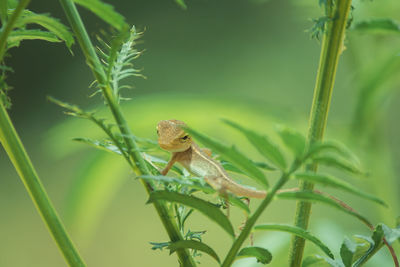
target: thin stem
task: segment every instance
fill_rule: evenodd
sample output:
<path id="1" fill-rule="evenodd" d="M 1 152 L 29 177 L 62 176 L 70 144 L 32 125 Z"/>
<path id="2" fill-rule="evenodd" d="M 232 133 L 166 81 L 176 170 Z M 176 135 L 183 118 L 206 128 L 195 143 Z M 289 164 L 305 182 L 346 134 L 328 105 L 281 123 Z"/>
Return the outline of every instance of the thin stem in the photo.
<path id="1" fill-rule="evenodd" d="M 309 124 L 308 143 L 312 144 L 323 139 L 324 131 L 325 131 L 328 114 L 339 58 L 342 51 L 347 21 L 351 6 L 351 0 L 338 0 L 334 2 L 334 7 L 332 1 L 327 1 L 327 11 L 331 20 L 327 22 L 326 29 L 322 42 L 322 46 L 319 65 L 314 93 L 313 103 L 312 105 Z M 305 240 L 297 236 L 292 238 L 289 262 L 291 267 L 296 267 L 301 266 L 302 259 L 304 250 Z M 307 229 L 311 211 L 311 203 L 302 201 L 298 201 L 296 206 L 295 225 L 300 228 Z M 300 190 L 312 190 L 314 186 L 313 183 L 301 181 L 299 185 Z M 317 164 L 312 164 L 305 167 L 309 171 L 317 171 Z"/>
<path id="2" fill-rule="evenodd" d="M 244 242 L 247 238 L 256 222 L 260 216 L 266 208 L 271 202 L 273 198 L 279 189 L 286 183 L 289 178 L 290 174 L 288 173 L 283 173 L 281 177 L 271 190 L 268 193 L 266 197 L 259 206 L 255 212 L 247 221 L 245 225 L 238 238 L 236 239 L 228 253 L 224 261 L 221 266 L 223 267 L 227 267 L 231 266 L 235 258 Z"/>
<path id="3" fill-rule="evenodd" d="M 8 35 L 10 34 L 13 29 L 15 24 L 21 13 L 29 3 L 31 1 L 29 0 L 20 0 L 18 4 L 10 18 L 1 32 L 0 39 L 0 62 L 2 62 L 6 49 Z"/>
<path id="4" fill-rule="evenodd" d="M 112 91 L 110 86 L 107 81 L 105 72 L 97 55 L 84 26 L 80 16 L 72 0 L 60 0 L 61 3 L 73 30 L 82 50 L 87 62 L 100 86 L 104 96 L 122 135 L 133 163 L 132 167 L 134 172 L 139 176 L 143 174 L 151 174 L 138 148 L 133 135 L 121 110 L 115 95 Z M 179 231 L 175 221 L 169 209 L 164 203 L 158 202 L 154 202 L 154 206 L 168 234 L 171 241 L 175 242 L 183 239 L 182 235 Z M 177 251 L 178 258 L 182 265 L 190 267 L 196 265 L 192 257 L 187 249 L 182 249 Z M 149 182 L 141 180 L 148 194 L 153 190 Z"/>
<path id="5" fill-rule="evenodd" d="M 60 219 L 49 198 L 34 168 L 29 157 L 26 152 L 22 143 L 6 111 L 2 101 L 0 101 L 0 140 L 4 148 L 17 171 L 23 182 L 35 205 L 45 222 L 63 255 L 70 266 L 86 266 L 68 235 L 61 220 Z"/>

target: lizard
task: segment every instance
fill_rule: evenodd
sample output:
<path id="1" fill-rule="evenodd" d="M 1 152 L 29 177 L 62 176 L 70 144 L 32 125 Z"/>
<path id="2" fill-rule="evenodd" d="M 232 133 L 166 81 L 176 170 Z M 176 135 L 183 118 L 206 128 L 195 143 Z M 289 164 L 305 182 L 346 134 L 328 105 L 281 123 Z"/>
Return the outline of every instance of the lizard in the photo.
<path id="1" fill-rule="evenodd" d="M 220 194 L 225 196 L 228 191 L 238 196 L 242 196 L 252 198 L 265 198 L 266 194 L 266 191 L 251 189 L 241 185 L 232 180 L 221 164 L 216 160 L 211 157 L 211 150 L 205 148 L 201 148 L 193 141 L 192 137 L 182 129 L 188 126 L 184 122 L 177 120 L 162 120 L 157 124 L 158 143 L 161 148 L 172 153 L 171 157 L 166 166 L 160 173 L 165 176 L 176 162 L 180 163 L 183 167 L 193 174 L 204 178 L 206 182 Z"/>

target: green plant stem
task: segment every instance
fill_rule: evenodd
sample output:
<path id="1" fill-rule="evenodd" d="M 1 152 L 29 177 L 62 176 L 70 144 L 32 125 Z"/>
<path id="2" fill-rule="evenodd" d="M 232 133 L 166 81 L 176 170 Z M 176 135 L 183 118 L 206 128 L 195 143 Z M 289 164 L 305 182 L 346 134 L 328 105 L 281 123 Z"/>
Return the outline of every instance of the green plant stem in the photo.
<path id="1" fill-rule="evenodd" d="M 106 76 L 102 66 L 94 48 L 87 33 L 80 16 L 72 0 L 60 0 L 61 3 L 82 50 L 87 62 L 100 86 L 104 96 L 122 135 L 125 143 L 129 151 L 133 164 L 132 167 L 137 176 L 144 174 L 150 175 L 150 172 L 142 156 L 141 155 L 133 136 L 117 101 L 116 97 L 107 82 Z M 171 241 L 174 242 L 184 239 L 183 238 L 169 209 L 163 202 L 154 202 L 155 208 L 166 230 Z M 182 265 L 186 267 L 196 266 L 195 262 L 187 249 L 181 249 L 177 251 L 178 258 Z M 141 180 L 148 194 L 153 191 L 151 184 L 141 179 Z"/>
<path id="2" fill-rule="evenodd" d="M 351 6 L 351 0 L 336 0 L 333 7 L 332 1 L 328 1 L 327 6 L 327 11 L 331 20 L 327 22 L 326 29 L 322 42 L 322 46 L 319 65 L 309 123 L 308 141 L 309 145 L 322 140 L 326 126 L 329 108 L 340 54 L 343 51 L 346 26 Z M 297 267 L 301 266 L 305 243 L 304 239 L 297 237 L 292 237 L 289 262 L 291 267 Z M 295 225 L 300 228 L 307 229 L 311 211 L 311 203 L 302 201 L 298 201 L 296 206 Z M 300 182 L 299 186 L 300 190 L 312 190 L 315 184 L 308 182 Z M 314 163 L 305 167 L 309 171 L 316 171 L 318 166 Z"/>
<path id="3" fill-rule="evenodd" d="M 256 222 L 260 216 L 266 208 L 271 202 L 277 191 L 286 183 L 290 176 L 290 173 L 283 173 L 281 177 L 268 193 L 266 197 L 259 206 L 255 212 L 247 221 L 243 229 L 238 237 L 234 242 L 226 257 L 223 262 L 221 266 L 223 267 L 227 267 L 231 266 L 235 259 L 235 258 L 244 242 L 247 238 Z"/>
<path id="4" fill-rule="evenodd" d="M 18 4 L 10 18 L 7 22 L 4 28 L 2 29 L 0 37 L 0 62 L 2 62 L 6 49 L 8 35 L 10 34 L 13 29 L 16 22 L 21 13 L 29 3 L 31 1 L 29 0 L 20 0 Z"/>
<path id="5" fill-rule="evenodd" d="M 50 231 L 58 246 L 70 266 L 86 266 L 68 235 L 42 184 L 33 166 L 15 129 L 14 128 L 1 100 L 0 103 L 0 140 L 4 148 L 17 171 L 38 210 Z"/>
<path id="6" fill-rule="evenodd" d="M 5 108 L 4 104 L 0 99 L 0 141 L 18 173 L 36 207 L 41 215 L 63 255 L 70 266 L 86 266 L 66 231 L 62 222 L 59 217 L 48 196 L 18 135 L 11 121 Z M 6 51 L 7 39 L 13 28 L 18 18 L 27 5 L 29 4 L 30 0 L 21 0 L 1 32 L 0 37 L 0 62 L 2 62 Z"/>

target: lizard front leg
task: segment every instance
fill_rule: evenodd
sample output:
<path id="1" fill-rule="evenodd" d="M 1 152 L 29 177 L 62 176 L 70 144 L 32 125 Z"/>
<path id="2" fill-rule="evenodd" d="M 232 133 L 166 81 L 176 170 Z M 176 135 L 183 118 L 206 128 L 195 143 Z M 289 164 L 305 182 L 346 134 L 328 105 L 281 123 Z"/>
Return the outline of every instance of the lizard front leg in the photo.
<path id="1" fill-rule="evenodd" d="M 165 176 L 169 171 L 172 167 L 176 161 L 176 155 L 177 154 L 173 153 L 170 160 L 169 161 L 163 170 L 160 171 L 161 174 Z"/>

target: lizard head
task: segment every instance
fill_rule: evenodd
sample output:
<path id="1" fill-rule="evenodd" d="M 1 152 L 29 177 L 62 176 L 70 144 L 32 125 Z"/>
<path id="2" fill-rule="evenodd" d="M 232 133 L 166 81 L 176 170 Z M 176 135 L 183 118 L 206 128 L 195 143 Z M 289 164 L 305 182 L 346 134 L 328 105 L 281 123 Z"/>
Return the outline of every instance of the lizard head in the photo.
<path id="1" fill-rule="evenodd" d="M 161 148 L 168 151 L 173 152 L 181 152 L 185 151 L 190 148 L 192 142 L 192 138 L 188 134 L 183 131 L 182 126 L 184 127 L 187 125 L 183 122 L 178 120 L 163 120 L 159 122 L 157 126 L 158 142 Z"/>

